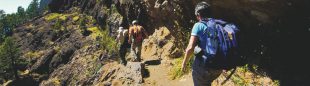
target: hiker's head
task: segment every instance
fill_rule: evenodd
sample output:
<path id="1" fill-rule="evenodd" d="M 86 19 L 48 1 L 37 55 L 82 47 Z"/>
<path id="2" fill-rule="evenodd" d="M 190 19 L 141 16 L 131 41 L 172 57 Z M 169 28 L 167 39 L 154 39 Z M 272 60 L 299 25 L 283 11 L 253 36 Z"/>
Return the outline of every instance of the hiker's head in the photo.
<path id="1" fill-rule="evenodd" d="M 137 25 L 138 24 L 138 20 L 133 20 L 132 23 L 132 25 Z"/>
<path id="2" fill-rule="evenodd" d="M 119 27 L 119 30 L 123 30 L 124 28 L 123 27 Z"/>
<path id="3" fill-rule="evenodd" d="M 203 1 L 203 2 L 198 3 L 195 8 L 195 14 L 196 16 L 201 18 L 205 18 L 209 17 L 210 13 L 210 5 L 206 2 Z"/>

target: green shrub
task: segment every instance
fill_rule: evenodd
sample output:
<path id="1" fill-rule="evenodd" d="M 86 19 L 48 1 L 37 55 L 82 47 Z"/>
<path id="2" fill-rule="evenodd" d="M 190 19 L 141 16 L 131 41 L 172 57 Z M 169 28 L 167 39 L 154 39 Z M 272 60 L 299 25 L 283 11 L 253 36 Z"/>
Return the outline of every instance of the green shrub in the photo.
<path id="1" fill-rule="evenodd" d="M 87 16 L 84 16 L 80 18 L 79 21 L 79 27 L 77 28 L 79 28 L 81 33 L 85 36 L 86 36 L 88 31 L 87 32 L 86 19 L 85 17 Z"/>
<path id="2" fill-rule="evenodd" d="M 56 33 L 60 33 L 63 29 L 64 31 L 64 27 L 62 25 L 63 21 L 60 19 L 58 19 L 56 20 L 54 25 L 52 25 L 53 31 Z"/>
<path id="3" fill-rule="evenodd" d="M 114 38 L 113 38 L 108 35 L 108 31 L 107 30 L 101 31 L 100 32 L 97 37 L 101 38 L 99 40 L 99 42 L 101 46 L 101 48 L 108 50 L 109 50 L 110 55 L 111 54 L 116 52 L 117 50 L 117 44 Z"/>

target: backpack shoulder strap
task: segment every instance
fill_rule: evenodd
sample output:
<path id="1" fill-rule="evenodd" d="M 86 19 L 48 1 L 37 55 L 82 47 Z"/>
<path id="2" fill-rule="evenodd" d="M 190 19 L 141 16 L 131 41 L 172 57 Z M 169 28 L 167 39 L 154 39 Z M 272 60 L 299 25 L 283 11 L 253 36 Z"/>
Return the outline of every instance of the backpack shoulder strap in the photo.
<path id="1" fill-rule="evenodd" d="M 134 33 L 134 26 L 133 25 L 129 27 L 129 35 L 133 35 Z"/>
<path id="2" fill-rule="evenodd" d="M 209 27 L 206 21 L 200 21 L 198 22 L 203 24 L 208 28 Z M 207 29 L 206 28 L 203 32 L 203 34 L 206 34 L 207 33 Z"/>

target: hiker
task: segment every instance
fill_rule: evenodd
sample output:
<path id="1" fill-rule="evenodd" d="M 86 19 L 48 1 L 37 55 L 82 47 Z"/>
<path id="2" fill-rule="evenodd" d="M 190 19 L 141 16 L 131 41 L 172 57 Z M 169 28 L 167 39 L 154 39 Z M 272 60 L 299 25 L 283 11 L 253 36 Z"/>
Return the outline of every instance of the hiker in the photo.
<path id="1" fill-rule="evenodd" d="M 120 63 L 124 65 L 126 65 L 127 62 L 126 61 L 125 57 L 127 50 L 127 46 L 129 46 L 128 41 L 127 43 L 128 37 L 128 30 L 123 28 L 124 27 L 119 27 L 119 30 L 117 30 L 118 35 L 117 36 L 116 41 L 118 42 L 119 48 Z"/>
<path id="2" fill-rule="evenodd" d="M 144 28 L 140 25 L 139 25 L 137 20 L 133 20 L 135 21 L 132 21 L 132 24 L 129 29 L 129 38 L 128 43 L 131 44 L 131 53 L 135 54 L 134 55 L 133 61 L 135 62 L 136 61 L 140 61 L 141 59 L 141 52 L 142 42 L 145 37 L 148 37 L 148 35 Z M 144 35 L 146 36 L 143 36 Z"/>
<path id="3" fill-rule="evenodd" d="M 210 29 L 204 24 L 200 22 L 203 21 L 208 21 L 208 18 L 210 14 L 210 6 L 208 3 L 204 2 L 201 2 L 197 4 L 195 8 L 195 13 L 196 17 L 199 21 L 193 27 L 191 32 L 191 36 L 189 42 L 189 43 L 185 51 L 185 56 L 182 65 L 182 71 L 184 72 L 186 69 L 186 65 L 190 58 L 191 54 L 193 54 L 193 52 L 196 52 L 196 49 L 199 50 L 204 51 L 206 47 L 206 44 L 208 40 L 204 39 L 203 38 L 204 34 L 205 36 L 204 32 L 206 29 Z M 205 63 L 207 59 L 203 58 L 203 55 L 196 55 L 195 53 L 194 63 L 193 61 L 192 68 L 192 76 L 194 84 L 194 86 L 211 86 L 212 81 L 214 80 L 221 74 L 222 70 L 220 69 L 216 69 L 209 67 Z M 195 47 L 197 44 L 200 48 L 195 48 Z"/>

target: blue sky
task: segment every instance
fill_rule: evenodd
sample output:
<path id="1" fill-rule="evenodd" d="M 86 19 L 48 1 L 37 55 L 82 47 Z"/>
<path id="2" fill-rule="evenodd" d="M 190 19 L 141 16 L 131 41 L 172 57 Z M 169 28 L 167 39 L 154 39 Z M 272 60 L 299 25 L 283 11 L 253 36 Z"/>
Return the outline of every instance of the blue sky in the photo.
<path id="1" fill-rule="evenodd" d="M 15 13 L 17 10 L 18 6 L 21 6 L 26 9 L 32 0 L 0 0 L 0 9 L 5 11 L 6 14 L 11 13 Z"/>

